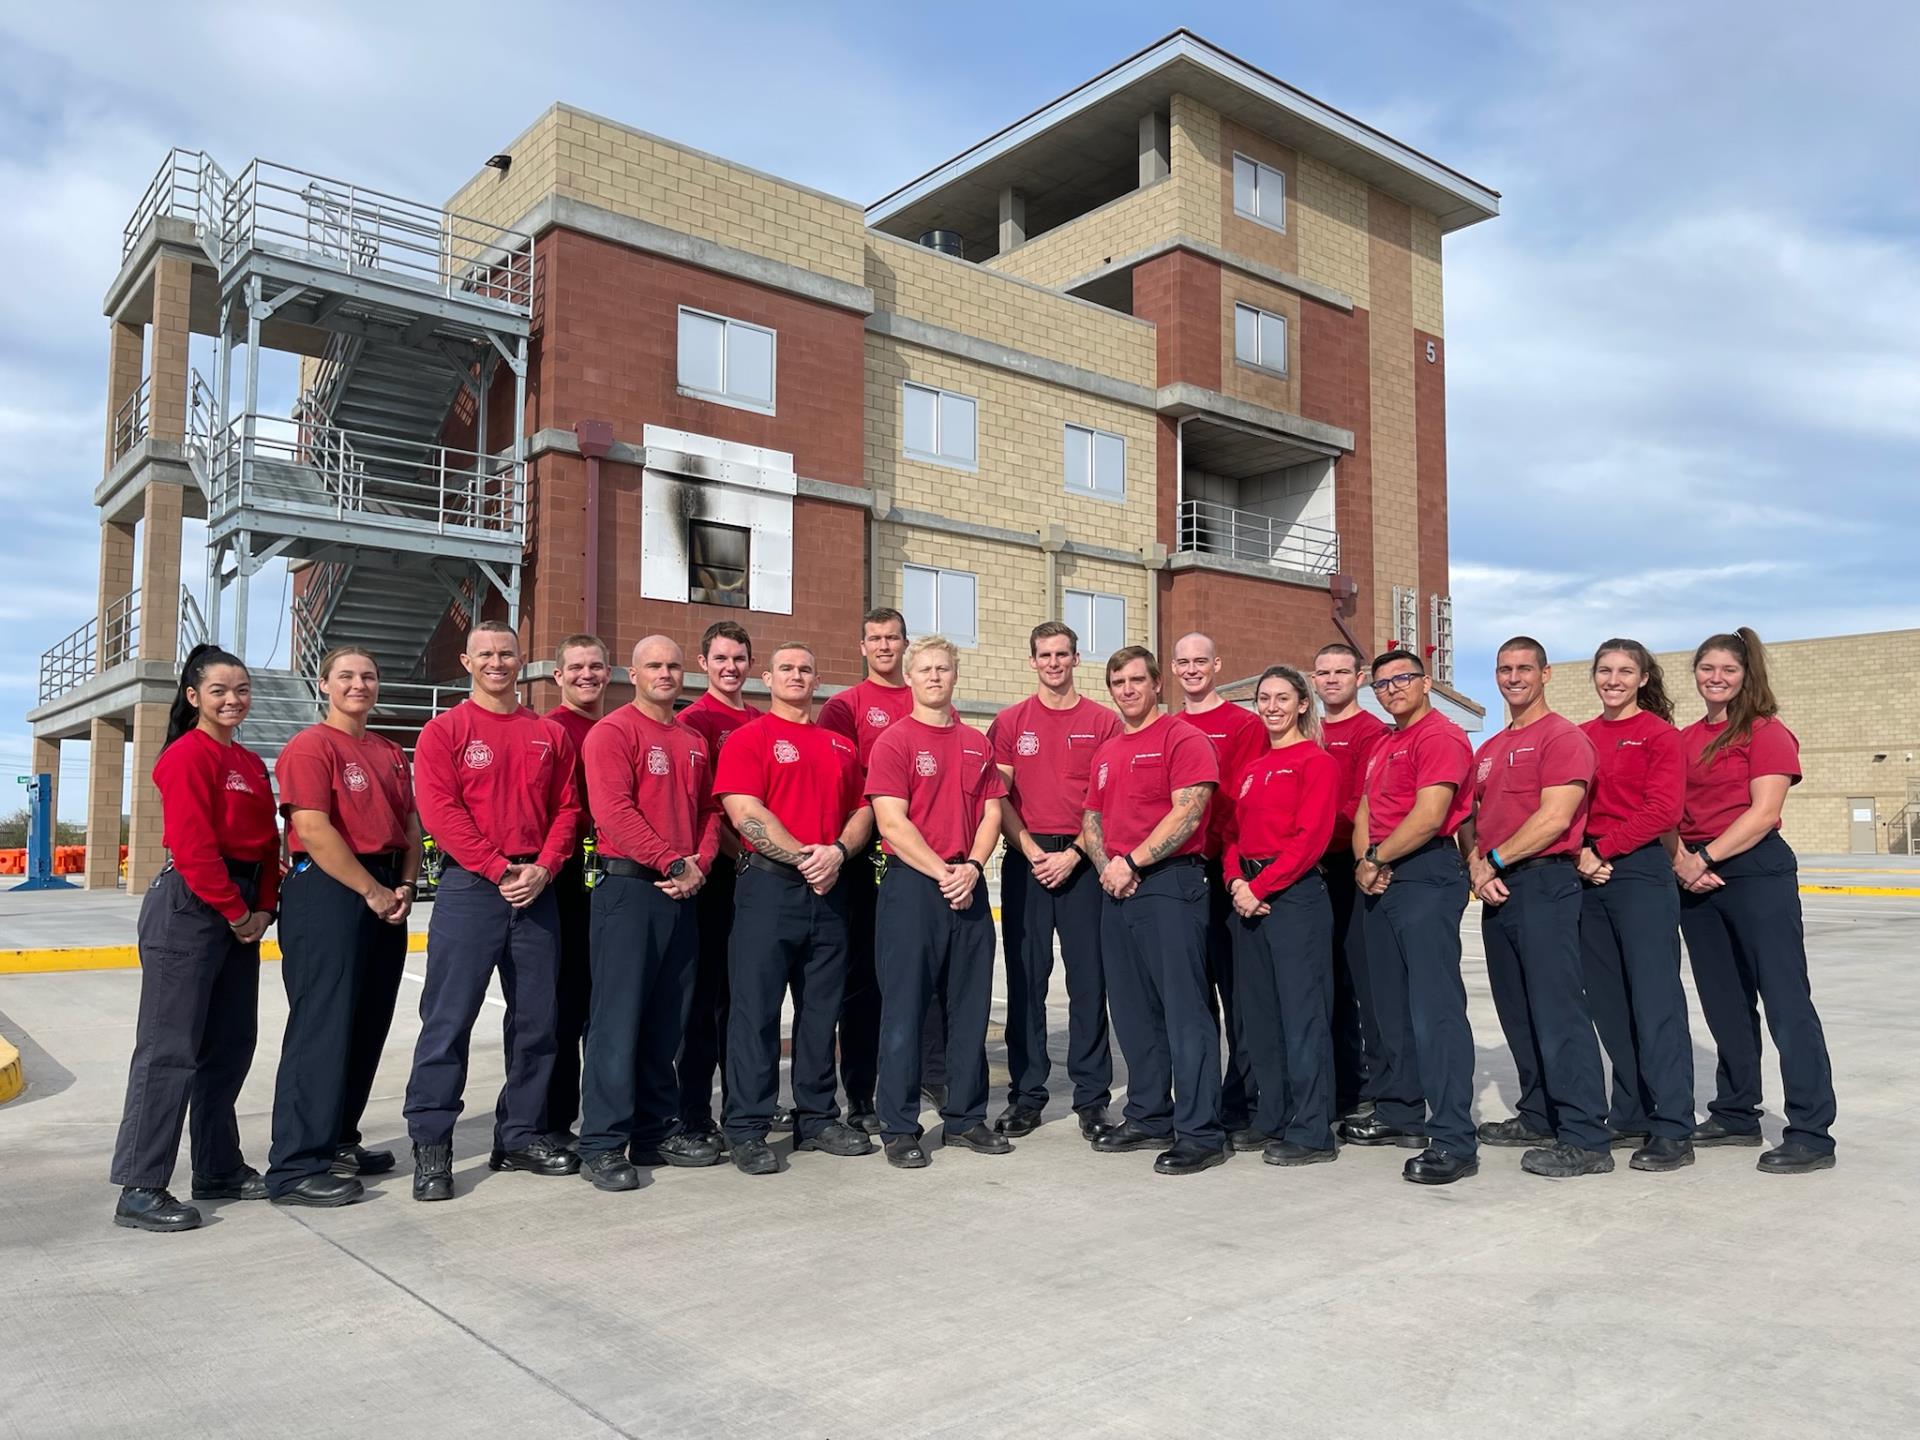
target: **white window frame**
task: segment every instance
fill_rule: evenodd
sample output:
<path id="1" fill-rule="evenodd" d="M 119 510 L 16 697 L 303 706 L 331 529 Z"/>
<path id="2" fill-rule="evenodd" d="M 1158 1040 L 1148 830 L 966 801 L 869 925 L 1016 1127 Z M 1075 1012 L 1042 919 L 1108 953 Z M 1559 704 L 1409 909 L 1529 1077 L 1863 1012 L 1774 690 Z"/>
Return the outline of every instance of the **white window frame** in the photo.
<path id="1" fill-rule="evenodd" d="M 773 329 L 694 307 L 678 306 L 676 362 L 677 387 L 681 394 L 736 408 L 767 415 L 776 415 L 778 334 Z M 720 324 L 722 328 L 721 369 L 723 387 L 726 383 L 733 335 L 742 330 L 766 336 L 769 344 L 768 400 L 764 403 L 755 398 L 723 388 L 716 391 L 690 382 L 680 367 L 680 337 L 689 316 Z"/>
<path id="2" fill-rule="evenodd" d="M 1124 436 L 1090 426 L 1066 422 L 1063 427 L 1063 466 L 1066 491 L 1072 494 L 1117 503 L 1124 503 L 1126 499 L 1126 441 Z M 1113 442 L 1119 446 L 1117 488 L 1101 488 L 1099 484 L 1099 458 L 1102 440 Z M 1084 478 L 1076 477 L 1072 451 L 1075 432 L 1087 436 L 1087 464 Z"/>
<path id="3" fill-rule="evenodd" d="M 1285 315 L 1236 300 L 1234 307 L 1235 311 L 1234 357 L 1237 364 L 1282 377 L 1289 376 L 1290 325 Z M 1240 315 L 1243 311 L 1255 316 L 1254 333 L 1258 358 L 1248 360 L 1239 351 Z M 1271 364 L 1266 354 L 1262 333 L 1265 321 L 1277 321 L 1281 332 L 1281 354 L 1279 365 Z"/>
<path id="4" fill-rule="evenodd" d="M 1078 635 L 1085 654 L 1092 658 L 1105 657 L 1127 644 L 1127 599 L 1122 595 L 1068 587 L 1064 590 L 1062 611 L 1067 623 Z M 1118 636 L 1107 636 L 1098 623 L 1102 602 L 1110 602 L 1109 609 L 1118 606 Z M 1074 623 L 1073 612 L 1075 600 L 1085 601 L 1087 621 L 1084 627 Z"/>
<path id="5" fill-rule="evenodd" d="M 970 472 L 978 472 L 979 406 L 975 397 L 918 382 L 903 381 L 901 389 L 901 443 L 903 456 L 912 460 Z M 917 391 L 934 397 L 935 449 L 931 451 L 915 449 L 907 441 L 907 399 L 909 391 Z M 943 412 L 945 403 L 951 400 L 964 401 L 969 408 L 971 419 L 971 440 L 972 458 L 964 458 L 955 453 L 943 451 L 945 441 Z"/>
<path id="6" fill-rule="evenodd" d="M 974 572 L 910 563 L 904 563 L 901 570 L 901 608 L 906 617 L 909 640 L 930 634 L 940 634 L 963 648 L 976 648 L 978 643 L 979 579 Z M 932 577 L 934 610 L 931 627 L 917 626 L 907 602 L 908 576 L 914 573 Z M 967 615 L 964 629 L 957 621 L 958 617 L 947 614 L 942 595 L 946 582 L 964 580 L 969 588 L 971 614 Z"/>
<path id="7" fill-rule="evenodd" d="M 1236 152 L 1233 157 L 1234 210 L 1236 215 L 1280 232 L 1286 233 L 1286 177 L 1284 173 L 1245 154 Z M 1243 208 L 1240 203 L 1240 167 L 1243 163 L 1252 169 L 1252 189 L 1254 209 Z M 1267 213 L 1267 197 L 1271 193 L 1278 193 L 1278 218 Z"/>

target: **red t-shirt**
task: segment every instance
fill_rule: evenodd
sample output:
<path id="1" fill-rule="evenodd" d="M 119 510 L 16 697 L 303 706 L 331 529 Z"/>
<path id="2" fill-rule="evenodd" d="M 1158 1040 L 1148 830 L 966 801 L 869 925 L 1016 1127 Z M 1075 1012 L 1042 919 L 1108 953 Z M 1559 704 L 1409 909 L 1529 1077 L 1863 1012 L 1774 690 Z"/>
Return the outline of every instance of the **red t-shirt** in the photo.
<path id="1" fill-rule="evenodd" d="M 1269 743 L 1264 724 L 1253 712 L 1231 703 L 1224 703 L 1208 711 L 1197 714 L 1181 711 L 1175 717 L 1205 735 L 1214 748 L 1219 774 L 1223 782 L 1239 773 Z M 1202 853 L 1210 859 L 1222 855 L 1232 820 L 1232 798 L 1225 783 L 1210 801 Z"/>
<path id="2" fill-rule="evenodd" d="M 400 747 L 384 737 L 369 732 L 358 740 L 338 728 L 319 722 L 287 741 L 275 764 L 282 811 L 306 810 L 323 812 L 356 855 L 399 850 L 407 846 L 407 822 L 414 809 L 411 781 L 406 756 Z M 292 853 L 307 852 L 291 824 L 286 835 Z"/>
<path id="3" fill-rule="evenodd" d="M 1367 758 L 1378 738 L 1394 728 L 1370 712 L 1363 710 L 1344 720 L 1323 723 L 1323 745 L 1340 769 L 1340 803 L 1329 850 L 1345 852 L 1351 849 L 1353 824 L 1361 796 Z"/>
<path id="4" fill-rule="evenodd" d="M 592 830 L 593 822 L 588 798 L 584 760 L 585 739 L 599 717 L 586 715 L 563 704 L 547 712 L 545 717 L 559 725 L 566 733 L 573 746 L 576 759 L 575 770 L 575 795 L 582 811 L 577 839 Z"/>
<path id="5" fill-rule="evenodd" d="M 596 823 L 596 846 L 602 855 L 631 860 L 663 872 L 677 859 L 694 855 L 703 873 L 711 870 L 718 848 L 719 816 L 711 785 L 712 765 L 705 739 L 675 718 L 663 725 L 629 704 L 599 720 L 587 741 L 586 772 Z"/>
<path id="6" fill-rule="evenodd" d="M 866 770 L 865 795 L 906 799 L 909 817 L 931 849 L 944 860 L 952 861 L 969 855 L 989 801 L 1007 793 L 985 734 L 957 719 L 949 726 L 931 726 L 910 716 L 890 723 L 871 749 Z"/>
<path id="7" fill-rule="evenodd" d="M 1085 809 L 1100 813 L 1107 856 L 1123 856 L 1138 847 L 1169 812 L 1174 791 L 1202 783 L 1218 784 L 1221 771 L 1214 747 L 1199 730 L 1167 714 L 1134 733 L 1118 733 L 1097 751 Z M 1208 824 L 1204 820 L 1171 857 L 1204 854 Z"/>
<path id="8" fill-rule="evenodd" d="M 1289 887 L 1317 865 L 1327 850 L 1337 819 L 1341 789 L 1341 765 L 1328 752 L 1309 740 L 1280 748 L 1269 747 L 1246 763 L 1229 787 L 1234 801 L 1234 821 L 1222 860 L 1227 883 L 1241 875 L 1241 858 L 1271 861 L 1249 885 L 1262 900 Z"/>
<path id="9" fill-rule="evenodd" d="M 222 860 L 261 863 L 259 888 L 253 909 L 271 913 L 277 904 L 279 842 L 272 785 L 261 757 L 236 742 L 225 745 L 196 727 L 163 749 L 151 774 L 162 800 L 163 838 L 175 869 L 195 896 L 231 921 L 245 921 L 250 909 Z"/>
<path id="10" fill-rule="evenodd" d="M 1122 729 L 1116 712 L 1083 696 L 1071 708 L 1049 709 L 1037 695 L 1004 709 L 992 720 L 987 732 L 996 765 L 1012 768 L 1010 792 L 1014 805 L 1028 831 L 1045 835 L 1076 835 L 1081 827 L 1093 756 L 1098 748 Z"/>
<path id="11" fill-rule="evenodd" d="M 1608 861 L 1633 852 L 1679 824 L 1686 782 L 1679 733 L 1671 723 L 1643 709 L 1625 720 L 1608 721 L 1603 714 L 1580 726 L 1596 750 L 1596 768 L 1590 791 L 1586 831 L 1599 855 Z"/>
<path id="12" fill-rule="evenodd" d="M 1680 731 L 1681 750 L 1686 764 L 1684 808 L 1680 824 L 1680 838 L 1690 844 L 1706 843 L 1720 836 L 1752 803 L 1751 780 L 1758 776 L 1785 775 L 1793 785 L 1801 779 L 1797 737 L 1776 716 L 1756 719 L 1748 741 L 1723 748 L 1708 764 L 1700 759 L 1709 743 L 1727 728 L 1727 721 L 1711 725 L 1703 718 Z"/>
<path id="13" fill-rule="evenodd" d="M 762 713 L 758 708 L 744 702 L 742 708 L 737 709 L 716 698 L 714 693 L 709 689 L 677 714 L 677 719 L 700 735 L 708 744 L 711 758 L 717 765 L 722 746 L 733 732 L 743 727 Z"/>
<path id="14" fill-rule="evenodd" d="M 910 717 L 913 707 L 911 688 L 905 685 L 887 687 L 867 679 L 829 698 L 821 707 L 816 721 L 825 728 L 854 741 L 863 771 L 870 765 L 873 746 L 891 724 Z"/>
<path id="15" fill-rule="evenodd" d="M 1559 713 L 1550 712 L 1524 727 L 1506 727 L 1483 743 L 1476 755 L 1474 790 L 1476 844 L 1484 856 L 1514 834 L 1540 806 L 1543 790 L 1553 786 L 1579 784 L 1582 792 L 1571 822 L 1559 837 L 1537 854 L 1577 854 L 1584 838 L 1595 759 L 1594 746 L 1579 727 Z"/>
<path id="16" fill-rule="evenodd" d="M 853 741 L 815 724 L 796 722 L 767 713 L 736 729 L 720 753 L 713 787 L 716 798 L 734 794 L 756 798 L 801 845 L 827 845 L 838 839 L 848 819 L 864 802 L 861 771 Z M 754 848 L 743 836 L 741 844 L 749 850 Z"/>
<path id="17" fill-rule="evenodd" d="M 415 745 L 414 787 L 422 824 L 441 849 L 461 866 L 497 884 L 509 865 L 509 855 L 533 854 L 541 867 L 554 874 L 575 847 L 582 808 L 573 788 L 576 759 L 571 742 L 561 725 L 524 706 L 502 715 L 468 700 L 428 721 Z"/>
<path id="18" fill-rule="evenodd" d="M 1473 796 L 1467 782 L 1473 766 L 1473 748 L 1463 729 L 1436 710 L 1431 710 L 1409 727 L 1389 729 L 1377 738 L 1365 762 L 1362 784 L 1369 815 L 1368 839 L 1375 845 L 1385 840 L 1411 812 L 1420 789 L 1444 783 L 1455 789 L 1437 836 L 1451 837 L 1472 812 Z"/>

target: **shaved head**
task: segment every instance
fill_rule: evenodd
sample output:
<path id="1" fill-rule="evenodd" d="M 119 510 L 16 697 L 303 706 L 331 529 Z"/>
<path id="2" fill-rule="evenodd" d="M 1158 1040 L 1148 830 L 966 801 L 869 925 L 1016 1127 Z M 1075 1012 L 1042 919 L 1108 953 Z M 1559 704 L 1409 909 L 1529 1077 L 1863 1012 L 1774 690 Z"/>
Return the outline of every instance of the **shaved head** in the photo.
<path id="1" fill-rule="evenodd" d="M 1181 636 L 1176 642 L 1173 651 L 1175 660 L 1184 659 L 1211 660 L 1216 658 L 1217 648 L 1211 637 L 1202 632 L 1194 631 Z"/>
<path id="2" fill-rule="evenodd" d="M 684 658 L 682 650 L 678 643 L 666 636 L 657 634 L 644 637 L 635 644 L 632 654 L 632 668 L 639 668 L 644 658 L 669 655 L 675 660 L 683 663 Z"/>

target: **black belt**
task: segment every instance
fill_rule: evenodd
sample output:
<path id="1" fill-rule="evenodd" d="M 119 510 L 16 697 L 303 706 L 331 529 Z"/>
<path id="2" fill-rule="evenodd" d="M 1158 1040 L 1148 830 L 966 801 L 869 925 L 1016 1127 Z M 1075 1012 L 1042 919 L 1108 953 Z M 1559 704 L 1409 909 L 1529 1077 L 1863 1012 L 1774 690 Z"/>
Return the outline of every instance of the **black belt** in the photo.
<path id="1" fill-rule="evenodd" d="M 404 852 L 396 849 L 370 853 L 356 853 L 355 857 L 362 865 L 370 870 L 376 867 L 387 869 L 398 869 Z"/>
<path id="2" fill-rule="evenodd" d="M 1382 860 L 1377 863 L 1389 868 L 1401 864 L 1410 859 L 1436 850 L 1457 848 L 1451 836 L 1436 836 L 1427 842 L 1406 854 L 1391 860 Z"/>
<path id="3" fill-rule="evenodd" d="M 1204 857 L 1197 855 L 1177 855 L 1162 861 L 1137 868 L 1136 872 L 1139 878 L 1144 879 L 1157 873 L 1177 867 L 1202 866 L 1205 862 Z"/>
<path id="4" fill-rule="evenodd" d="M 1059 853 L 1075 847 L 1079 838 L 1077 833 L 1063 835 L 1043 834 L 1029 831 L 1030 837 L 1040 849 L 1053 853 Z"/>
<path id="5" fill-rule="evenodd" d="M 668 878 L 662 871 L 622 857 L 602 857 L 601 868 L 606 874 L 630 878 L 637 878 L 659 882 Z"/>
<path id="6" fill-rule="evenodd" d="M 226 857 L 221 858 L 229 876 L 236 881 L 249 881 L 257 883 L 261 879 L 263 861 L 244 861 Z"/>
<path id="7" fill-rule="evenodd" d="M 536 853 L 517 855 L 510 855 L 505 857 L 510 865 L 522 865 L 535 863 L 539 857 Z M 449 852 L 443 852 L 443 869 L 468 869 Z"/>
<path id="8" fill-rule="evenodd" d="M 777 861 L 753 851 L 743 851 L 737 863 L 736 872 L 750 868 L 770 874 L 790 883 L 808 884 L 796 866 Z"/>
<path id="9" fill-rule="evenodd" d="M 1576 862 L 1576 856 L 1565 854 L 1552 854 L 1536 856 L 1502 867 L 1498 873 L 1502 875 L 1510 875 L 1549 864 L 1563 863 L 1572 864 Z"/>

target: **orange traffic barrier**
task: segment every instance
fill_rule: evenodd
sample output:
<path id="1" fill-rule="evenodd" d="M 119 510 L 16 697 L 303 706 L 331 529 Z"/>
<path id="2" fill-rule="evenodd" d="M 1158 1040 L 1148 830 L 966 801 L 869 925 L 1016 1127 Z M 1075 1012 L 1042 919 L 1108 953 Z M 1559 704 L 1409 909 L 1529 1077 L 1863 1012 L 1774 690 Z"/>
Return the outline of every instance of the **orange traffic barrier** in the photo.
<path id="1" fill-rule="evenodd" d="M 57 875 L 78 875 L 86 873 L 86 845 L 60 845 L 55 847 L 53 861 L 53 873 Z M 0 849 L 0 876 L 26 874 L 26 852 L 24 848 Z M 128 847 L 122 844 L 119 848 L 119 859 L 123 868 L 128 854 Z"/>

